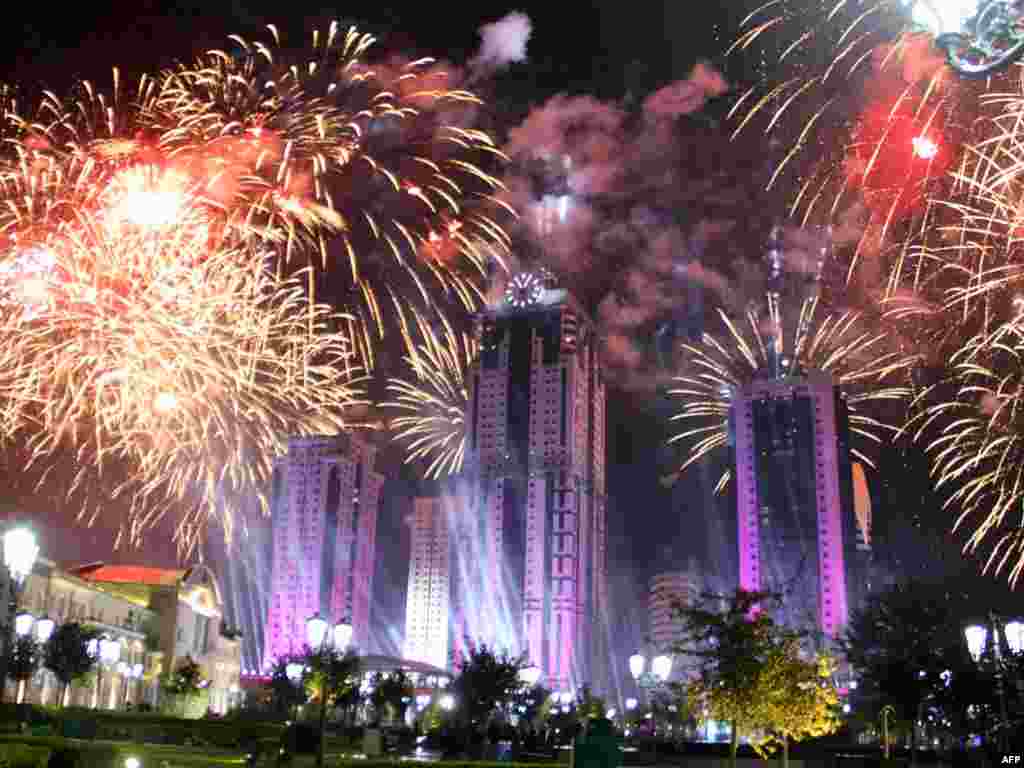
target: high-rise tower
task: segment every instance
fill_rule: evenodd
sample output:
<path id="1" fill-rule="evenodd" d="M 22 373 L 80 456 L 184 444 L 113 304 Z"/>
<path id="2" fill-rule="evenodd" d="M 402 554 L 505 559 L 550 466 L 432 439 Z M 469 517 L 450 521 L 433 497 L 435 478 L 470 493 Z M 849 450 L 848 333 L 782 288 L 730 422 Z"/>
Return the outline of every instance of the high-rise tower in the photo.
<path id="1" fill-rule="evenodd" d="M 549 276 L 520 272 L 508 283 L 503 304 L 489 309 L 476 320 L 481 353 L 473 374 L 470 407 L 469 484 L 453 535 L 456 581 L 453 603 L 455 651 L 462 650 L 464 642 L 482 642 L 514 654 L 523 653 L 542 670 L 544 685 L 561 692 L 587 683 L 600 690 L 605 686 L 607 608 L 605 500 L 605 394 L 598 345 L 589 319 L 568 293 L 555 287 Z"/>
<path id="2" fill-rule="evenodd" d="M 279 460 L 274 471 L 272 498 L 272 588 L 264 644 L 264 667 L 283 655 L 300 652 L 306 644 L 306 620 L 316 613 L 330 621 L 349 620 L 353 627 L 353 645 L 366 649 L 369 638 L 369 619 L 377 516 L 383 477 L 374 472 L 375 448 L 355 436 L 342 435 L 329 437 L 297 438 L 290 440 L 287 454 Z"/>
<path id="3" fill-rule="evenodd" d="M 816 625 L 823 634 L 834 638 L 847 622 L 850 608 L 858 603 L 863 555 L 858 553 L 848 408 L 845 397 L 831 374 L 821 370 L 801 368 L 796 356 L 785 353 L 783 339 L 785 307 L 804 307 L 804 301 L 818 292 L 820 275 L 827 264 L 827 246 L 822 248 L 819 260 L 809 264 L 811 275 L 787 275 L 779 228 L 773 231 L 766 258 L 769 269 L 768 309 L 774 331 L 767 341 L 767 363 L 753 380 L 732 392 L 731 429 L 735 444 L 740 587 L 749 590 L 765 590 L 782 594 L 784 618 L 791 624 Z"/>
<path id="4" fill-rule="evenodd" d="M 414 508 L 411 520 L 411 547 L 409 563 L 409 576 L 406 603 L 406 625 L 403 656 L 407 659 L 423 662 L 441 668 L 448 667 L 449 615 L 449 531 L 448 515 L 452 500 L 447 496 L 429 498 L 416 498 L 413 503 Z"/>

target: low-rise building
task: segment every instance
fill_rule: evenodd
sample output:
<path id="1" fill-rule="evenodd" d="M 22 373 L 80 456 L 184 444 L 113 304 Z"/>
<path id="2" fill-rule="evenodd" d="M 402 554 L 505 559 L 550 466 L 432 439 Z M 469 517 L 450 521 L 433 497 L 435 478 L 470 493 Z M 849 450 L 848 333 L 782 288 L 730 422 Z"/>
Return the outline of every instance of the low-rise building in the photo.
<path id="1" fill-rule="evenodd" d="M 210 708 L 219 714 L 227 711 L 238 690 L 241 668 L 241 637 L 223 625 L 223 601 L 214 573 L 207 567 L 201 565 L 182 570 L 96 563 L 76 569 L 74 575 L 99 589 L 127 600 L 151 612 L 153 621 L 146 629 L 153 656 L 152 672 L 157 678 L 172 671 L 188 658 L 198 663 L 203 672 L 210 697 Z"/>
<path id="2" fill-rule="evenodd" d="M 239 636 L 222 626 L 222 601 L 213 573 L 203 566 L 183 570 L 161 569 L 138 566 L 110 566 L 100 563 L 64 571 L 45 558 L 38 558 L 19 595 L 18 608 L 38 619 L 48 617 L 58 626 L 71 621 L 96 627 L 104 638 L 117 644 L 106 661 L 97 662 L 95 674 L 70 688 L 65 704 L 92 708 L 119 709 L 147 704 L 156 708 L 160 701 L 159 679 L 189 656 L 199 664 L 207 681 L 210 708 L 219 713 L 227 712 L 237 697 L 241 663 Z M 40 669 L 22 692 L 24 701 L 55 706 L 61 687 L 48 670 Z M 8 683 L 8 701 L 18 695 L 15 685 Z"/>

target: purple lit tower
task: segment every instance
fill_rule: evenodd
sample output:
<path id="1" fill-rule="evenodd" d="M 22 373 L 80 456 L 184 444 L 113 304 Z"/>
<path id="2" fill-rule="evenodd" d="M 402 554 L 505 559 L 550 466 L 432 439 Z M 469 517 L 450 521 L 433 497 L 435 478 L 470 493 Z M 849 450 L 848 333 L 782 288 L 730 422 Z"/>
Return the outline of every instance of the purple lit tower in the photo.
<path id="1" fill-rule="evenodd" d="M 769 345 L 768 364 L 752 381 L 732 392 L 731 430 L 735 445 L 740 587 L 749 590 L 768 590 L 783 595 L 783 618 L 788 624 L 815 625 L 826 637 L 835 638 L 847 622 L 850 606 L 858 604 L 860 570 L 864 558 L 859 551 L 849 444 L 850 432 L 846 398 L 831 374 L 815 369 L 796 369 L 779 338 Z M 783 279 L 783 255 L 775 232 L 768 255 L 773 283 L 768 298 L 770 303 L 799 306 L 802 289 L 818 290 L 815 279 L 809 285 Z M 783 296 L 783 290 L 791 293 L 795 282 L 796 296 Z"/>
<path id="2" fill-rule="evenodd" d="M 469 458 L 460 516 L 453 523 L 453 645 L 456 655 L 469 643 L 486 643 L 500 651 L 523 653 L 543 672 L 542 682 L 553 691 L 570 691 L 585 683 L 603 691 L 607 678 L 607 567 L 605 505 L 605 394 L 598 344 L 589 318 L 566 291 L 556 288 L 549 274 L 518 273 L 508 282 L 503 303 L 482 313 L 476 321 L 481 353 L 472 375 Z"/>
<path id="3" fill-rule="evenodd" d="M 275 465 L 272 504 L 272 556 L 271 597 L 265 632 L 264 668 L 283 656 L 301 651 L 306 644 L 305 621 L 315 613 L 331 621 L 350 620 L 354 629 L 352 644 L 365 650 L 369 639 L 369 616 L 378 507 L 383 477 L 374 471 L 375 448 L 355 436 L 344 435 L 328 437 L 292 438 L 287 453 Z"/>

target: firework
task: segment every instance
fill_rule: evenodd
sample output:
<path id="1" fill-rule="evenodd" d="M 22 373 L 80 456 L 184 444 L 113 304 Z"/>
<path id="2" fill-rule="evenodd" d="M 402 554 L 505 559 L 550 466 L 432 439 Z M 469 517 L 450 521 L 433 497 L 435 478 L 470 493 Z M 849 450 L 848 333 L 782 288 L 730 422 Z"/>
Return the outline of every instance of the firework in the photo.
<path id="1" fill-rule="evenodd" d="M 742 33 L 728 51 L 737 56 L 760 54 L 764 77 L 741 93 L 730 112 L 735 124 L 733 138 L 761 129 L 778 149 L 768 186 L 791 190 L 789 213 L 800 225 L 856 222 L 859 233 L 847 267 L 850 280 L 863 254 L 874 253 L 894 242 L 896 251 L 926 228 L 929 199 L 946 195 L 951 171 L 956 171 L 980 108 L 979 96 L 1012 77 L 1006 74 L 990 80 L 968 81 L 952 76 L 930 34 L 916 31 L 909 3 L 887 0 L 866 4 L 843 0 L 815 11 L 780 0 L 774 0 L 759 7 L 744 20 Z"/>
<path id="2" fill-rule="evenodd" d="M 441 300 L 472 310 L 484 299 L 481 287 L 492 262 L 502 265 L 510 243 L 500 223 L 514 212 L 501 200 L 502 182 L 484 169 L 504 160 L 488 134 L 458 124 L 480 100 L 471 93 L 448 86 L 449 76 L 426 58 L 394 69 L 368 67 L 361 59 L 374 40 L 351 29 L 345 34 L 334 24 L 325 36 L 314 32 L 312 48 L 298 60 L 280 51 L 275 31 L 272 45 L 236 40 L 243 52 L 235 56 L 216 51 L 193 65 L 165 75 L 156 111 L 173 115 L 178 124 L 161 137 L 174 159 L 203 167 L 200 177 L 214 179 L 229 208 L 240 201 L 246 225 L 278 245 L 286 263 L 313 250 L 322 265 L 338 261 L 349 276 L 349 293 L 339 299 L 362 319 L 367 355 L 372 360 L 371 336 L 383 334 L 386 317 L 380 301 L 390 295 L 430 306 Z"/>
<path id="3" fill-rule="evenodd" d="M 1005 570 L 1014 585 L 1024 571 L 1024 537 L 1020 521 L 1012 519 L 1022 504 L 1020 468 L 1024 455 L 1021 451 L 1021 356 L 1024 351 L 1024 264 L 1021 259 L 1021 201 L 1024 197 L 1021 174 L 1024 158 L 1020 139 L 1024 100 L 1018 93 L 992 94 L 986 98 L 1001 112 L 984 124 L 986 139 L 969 148 L 955 195 L 931 202 L 943 222 L 893 267 L 887 314 L 928 342 L 945 364 L 939 380 L 923 385 L 914 401 L 915 412 L 906 429 L 928 449 L 938 487 L 947 493 L 946 508 L 956 512 L 954 531 L 967 530 L 966 552 L 992 544 L 984 569 Z"/>
<path id="4" fill-rule="evenodd" d="M 251 255 L 209 250 L 205 237 L 190 241 L 181 235 L 190 228 L 173 228 L 174 238 L 145 228 L 129 232 L 92 219 L 62 230 L 37 248 L 48 255 L 45 269 L 38 270 L 32 303 L 8 296 L 0 325 L 1 392 L 5 435 L 25 435 L 37 460 L 71 449 L 78 457 L 82 482 L 113 463 L 132 467 L 129 491 L 136 494 L 130 527 L 138 532 L 154 521 L 162 501 L 178 506 L 178 543 L 191 550 L 207 516 L 219 511 L 230 534 L 230 506 L 222 500 L 237 493 L 260 493 L 289 434 L 331 434 L 347 427 L 345 410 L 358 402 L 352 342 L 340 331 L 345 319 L 320 306 L 309 306 L 301 285 L 266 274 Z"/>
<path id="5" fill-rule="evenodd" d="M 886 384 L 911 363 L 912 359 L 888 349 L 886 334 L 869 330 L 860 312 L 821 313 L 817 296 L 804 299 L 795 318 L 787 318 L 774 295 L 769 293 L 767 318 L 752 310 L 739 323 L 719 309 L 724 334 L 705 333 L 700 343 L 683 345 L 689 374 L 676 378 L 678 386 L 669 393 L 680 400 L 679 412 L 671 418 L 682 426 L 669 442 L 688 442 L 688 456 L 679 471 L 728 446 L 733 393 L 757 377 L 797 376 L 809 370 L 819 370 L 831 375 L 846 394 L 851 431 L 857 440 L 851 448 L 853 455 L 873 467 L 868 446 L 881 443 L 883 433 L 897 429 L 871 414 L 872 407 L 886 401 L 903 400 L 911 394 L 906 387 Z M 718 481 L 716 492 L 722 492 L 732 475 L 726 469 Z"/>
<path id="6" fill-rule="evenodd" d="M 424 316 L 416 314 L 413 325 L 405 334 L 407 353 L 404 359 L 412 375 L 404 379 L 390 378 L 387 388 L 393 399 L 383 404 L 385 408 L 399 410 L 402 414 L 391 419 L 390 426 L 395 434 L 394 439 L 404 444 L 407 450 L 406 462 L 427 461 L 425 476 L 435 478 L 461 471 L 466 452 L 467 432 L 467 413 L 470 394 L 468 373 L 478 353 L 476 341 L 470 335 L 457 333 L 443 316 L 437 321 L 437 331 Z"/>

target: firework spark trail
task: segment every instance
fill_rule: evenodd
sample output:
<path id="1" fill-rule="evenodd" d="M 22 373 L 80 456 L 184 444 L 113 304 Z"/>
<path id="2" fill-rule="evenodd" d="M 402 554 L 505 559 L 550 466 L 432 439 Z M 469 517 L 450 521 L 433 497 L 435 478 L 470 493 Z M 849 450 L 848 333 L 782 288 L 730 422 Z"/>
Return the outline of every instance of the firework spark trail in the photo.
<path id="1" fill-rule="evenodd" d="M 185 549 L 192 549 L 205 517 L 219 510 L 229 534 L 232 520 L 221 505 L 225 490 L 260 493 L 288 434 L 330 434 L 346 427 L 345 410 L 358 402 L 352 344 L 338 329 L 344 319 L 321 305 L 310 309 L 301 285 L 272 277 L 247 255 L 209 251 L 205 241 L 190 243 L 149 232 L 110 231 L 105 223 L 83 222 L 81 228 L 49 238 L 45 246 L 54 261 L 29 312 L 21 299 L 7 303 L 0 327 L 4 421 L 9 436 L 27 432 L 37 460 L 68 446 L 79 453 L 83 478 L 113 462 L 127 462 L 133 469 L 132 490 L 136 495 L 130 527 L 139 531 L 156 520 L 143 512 L 147 496 L 180 503 L 178 535 Z"/>
<path id="2" fill-rule="evenodd" d="M 911 365 L 914 359 L 888 349 L 887 335 L 867 328 L 860 312 L 820 313 L 818 297 L 804 299 L 795 318 L 784 317 L 773 301 L 767 322 L 751 310 L 739 323 L 719 309 L 719 317 L 724 330 L 721 334 L 705 332 L 700 343 L 683 345 L 688 373 L 676 379 L 678 386 L 668 392 L 680 401 L 679 412 L 671 418 L 683 427 L 669 441 L 689 443 L 688 456 L 679 471 L 727 446 L 733 393 L 759 375 L 768 375 L 772 360 L 781 355 L 782 375 L 797 375 L 812 368 L 831 374 L 847 396 L 852 433 L 859 439 L 850 452 L 873 467 L 868 446 L 881 443 L 884 432 L 896 430 L 872 414 L 872 409 L 884 401 L 902 400 L 910 396 L 910 389 L 897 385 L 884 385 Z M 732 478 L 728 469 L 720 478 L 715 490 L 720 493 Z M 776 333 L 783 322 L 792 333 Z M 776 349 L 777 340 L 784 340 L 783 349 Z"/>
<path id="3" fill-rule="evenodd" d="M 481 103 L 472 93 L 449 86 L 450 74 L 433 68 L 434 61 L 425 58 L 391 70 L 385 66 L 370 68 L 361 61 L 374 39 L 351 29 L 345 34 L 334 24 L 326 35 L 314 34 L 313 45 L 304 59 L 291 61 L 278 49 L 276 30 L 273 45 L 236 40 L 244 52 L 239 58 L 217 51 L 193 65 L 165 75 L 157 106 L 178 122 L 161 136 L 172 157 L 217 168 L 201 174 L 240 199 L 243 219 L 282 246 L 285 261 L 315 249 L 323 266 L 339 260 L 351 278 L 352 307 L 366 327 L 367 342 L 385 331 L 384 287 L 429 306 L 438 295 L 449 297 L 464 309 L 474 310 L 482 303 L 482 285 L 492 261 L 503 265 L 510 245 L 502 223 L 515 213 L 502 199 L 504 185 L 484 167 L 499 165 L 504 158 L 487 133 L 458 125 L 458 114 Z"/>
<path id="4" fill-rule="evenodd" d="M 461 472 L 466 453 L 468 435 L 469 371 L 477 356 L 478 346 L 476 340 L 468 334 L 456 332 L 446 318 L 440 317 L 437 331 L 421 313 L 414 316 L 414 328 L 405 334 L 407 353 L 404 359 L 410 371 L 410 377 L 389 379 L 387 388 L 393 399 L 382 404 L 384 408 L 399 410 L 403 414 L 392 418 L 389 424 L 395 439 L 407 447 L 406 462 L 429 461 L 425 471 L 426 478 L 434 478 Z"/>
<path id="5" fill-rule="evenodd" d="M 930 35 L 916 32 L 907 4 L 896 0 L 883 0 L 867 5 L 842 0 L 813 11 L 784 2 L 766 2 L 743 21 L 743 31 L 727 52 L 732 56 L 762 55 L 763 78 L 740 93 L 729 115 L 735 123 L 734 138 L 762 130 L 781 151 L 768 187 L 792 188 L 790 214 L 799 224 L 837 224 L 862 217 L 849 257 L 847 279 L 851 280 L 866 255 L 874 256 L 889 246 L 898 254 L 906 238 L 916 236 L 926 228 L 930 197 L 944 195 L 948 172 L 955 169 L 980 105 L 980 97 L 1013 75 L 982 81 L 964 81 L 951 76 Z M 877 274 L 864 275 L 874 293 L 886 272 L 883 266 Z"/>
<path id="6" fill-rule="evenodd" d="M 1021 139 L 1024 101 L 1019 91 L 992 94 L 986 99 L 1001 112 L 984 123 L 983 139 L 967 149 L 967 161 L 958 175 L 959 195 L 932 201 L 940 224 L 896 265 L 890 279 L 894 294 L 887 312 L 937 348 L 948 361 L 939 380 L 924 384 L 913 402 L 915 413 L 905 429 L 925 446 L 932 459 L 932 471 L 938 486 L 947 494 L 945 508 L 955 513 L 954 531 L 966 530 L 965 551 L 973 552 L 990 545 L 984 568 L 1006 573 L 1014 586 L 1024 572 L 1024 520 L 1016 519 L 1024 499 L 1021 404 L 1024 387 L 1021 376 L 1024 347 L 1024 264 L 1021 260 L 1021 202 L 1024 197 L 1024 143 Z"/>
<path id="7" fill-rule="evenodd" d="M 477 308 L 491 265 L 503 266 L 510 242 L 501 225 L 512 212 L 492 171 L 504 159 L 491 138 L 464 117 L 481 103 L 427 60 L 370 69 L 362 60 L 373 38 L 334 25 L 304 53 L 282 52 L 274 29 L 271 45 L 234 39 L 240 54 L 213 53 L 125 89 L 117 70 L 109 93 L 80 82 L 65 99 L 47 92 L 38 106 L 22 112 L 10 89 L 0 93 L 4 145 L 0 152 L 0 379 L 4 436 L 25 441 L 45 476 L 54 457 L 74 455 L 72 493 L 129 499 L 123 533 L 134 542 L 163 514 L 174 511 L 180 547 L 194 549 L 208 517 L 216 513 L 229 536 L 233 525 L 232 497 L 262 491 L 285 436 L 336 432 L 352 425 L 362 372 L 372 368 L 375 346 L 393 317 L 381 299 L 416 314 L 437 307 Z M 316 302 L 317 271 L 340 268 L 349 276 L 347 295 L 332 297 L 347 311 L 335 312 Z M 442 358 L 447 340 L 429 340 L 411 354 L 424 381 L 431 362 L 455 371 L 462 362 Z"/>

